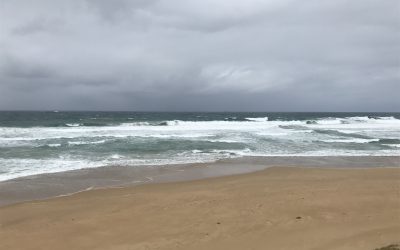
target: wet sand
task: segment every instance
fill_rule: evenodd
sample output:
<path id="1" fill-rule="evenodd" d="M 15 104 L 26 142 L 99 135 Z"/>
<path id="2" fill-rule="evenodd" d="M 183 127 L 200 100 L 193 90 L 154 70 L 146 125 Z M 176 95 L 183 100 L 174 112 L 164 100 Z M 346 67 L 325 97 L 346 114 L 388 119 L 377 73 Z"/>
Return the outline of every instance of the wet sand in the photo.
<path id="1" fill-rule="evenodd" d="M 261 171 L 245 174 L 181 182 L 161 183 L 129 187 L 92 190 L 68 196 L 39 201 L 28 202 L 0 207 L 0 249 L 216 249 L 338 249 L 367 250 L 400 243 L 400 168 L 359 168 L 271 167 Z"/>
<path id="2" fill-rule="evenodd" d="M 246 173 L 252 172 L 275 166 L 318 167 L 326 168 L 333 167 L 349 168 L 382 167 L 400 167 L 400 157 L 387 156 L 375 157 L 368 156 L 330 157 L 247 157 L 221 160 L 214 163 L 190 164 L 159 166 L 149 166 L 135 167 L 117 166 L 78 170 L 56 173 L 31 176 L 0 182 L 0 206 L 26 201 L 43 199 L 75 193 L 85 190 L 110 187 L 134 186 L 144 184 L 183 181 L 230 175 Z"/>

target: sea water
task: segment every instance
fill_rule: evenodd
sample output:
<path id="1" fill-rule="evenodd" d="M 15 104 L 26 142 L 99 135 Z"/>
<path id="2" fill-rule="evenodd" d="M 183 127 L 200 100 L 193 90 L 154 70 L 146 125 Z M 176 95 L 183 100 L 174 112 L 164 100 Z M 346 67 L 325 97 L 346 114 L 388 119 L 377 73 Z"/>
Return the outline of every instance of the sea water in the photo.
<path id="1" fill-rule="evenodd" d="M 154 165 L 163 165 L 184 163 L 211 162 L 220 159 L 247 156 L 400 156 L 400 113 L 224 113 L 198 113 L 122 112 L 59 112 L 53 111 L 43 112 L 1 111 L 0 116 L 0 181 L 30 175 L 104 166 L 121 166 L 132 167 Z"/>

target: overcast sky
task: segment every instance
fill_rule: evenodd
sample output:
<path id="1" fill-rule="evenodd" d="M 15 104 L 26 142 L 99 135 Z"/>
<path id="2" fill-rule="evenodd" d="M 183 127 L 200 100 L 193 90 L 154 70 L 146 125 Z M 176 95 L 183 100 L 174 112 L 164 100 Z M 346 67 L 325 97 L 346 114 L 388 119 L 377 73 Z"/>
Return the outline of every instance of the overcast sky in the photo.
<path id="1" fill-rule="evenodd" d="M 127 110 L 192 111 L 400 111 L 400 0 L 170 0 L 0 0 L 0 110 L 26 109 L 53 110 Z"/>

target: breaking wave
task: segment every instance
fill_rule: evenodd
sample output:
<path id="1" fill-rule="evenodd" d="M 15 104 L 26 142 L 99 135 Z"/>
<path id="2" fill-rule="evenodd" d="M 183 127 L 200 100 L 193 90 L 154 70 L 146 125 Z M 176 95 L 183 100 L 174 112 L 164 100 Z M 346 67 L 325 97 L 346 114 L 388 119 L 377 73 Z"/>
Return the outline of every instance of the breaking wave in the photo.
<path id="1" fill-rule="evenodd" d="M 35 174 L 63 171 L 88 167 L 115 165 L 135 166 L 140 165 L 162 165 L 167 164 L 214 161 L 223 158 L 249 156 L 308 156 L 383 155 L 400 156 L 400 115 L 360 115 L 335 117 L 324 114 L 267 114 L 259 115 L 251 113 L 209 114 L 208 113 L 166 114 L 141 113 L 139 118 L 131 115 L 92 113 L 88 115 L 78 113 L 73 115 L 59 112 L 50 115 L 57 115 L 57 119 L 41 119 L 34 117 L 35 122 L 27 123 L 25 119 L 11 123 L 10 119 L 2 121 L 0 116 L 0 180 Z"/>

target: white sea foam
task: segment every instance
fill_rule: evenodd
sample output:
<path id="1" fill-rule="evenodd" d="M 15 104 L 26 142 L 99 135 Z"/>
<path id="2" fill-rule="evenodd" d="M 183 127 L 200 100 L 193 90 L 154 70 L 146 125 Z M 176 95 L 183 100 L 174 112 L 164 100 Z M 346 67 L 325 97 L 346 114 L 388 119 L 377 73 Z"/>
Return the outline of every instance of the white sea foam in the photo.
<path id="1" fill-rule="evenodd" d="M 213 150 L 209 152 L 205 152 L 201 150 L 194 150 L 180 153 L 173 157 L 156 158 L 146 159 L 128 159 L 118 154 L 114 154 L 101 160 L 94 161 L 87 159 L 59 158 L 49 159 L 4 159 L 0 158 L 0 165 L 5 167 L 0 175 L 0 181 L 3 181 L 20 177 L 46 173 L 53 173 L 88 168 L 94 168 L 104 166 L 116 165 L 129 166 L 145 166 L 149 165 L 160 166 L 172 164 L 195 163 L 199 163 L 212 162 L 224 158 L 233 158 L 247 156 L 288 156 L 288 154 L 283 152 L 261 152 L 253 151 L 248 148 L 241 150 Z M 396 151 L 391 150 L 355 152 L 350 150 L 321 150 L 317 151 L 298 153 L 291 153 L 290 156 L 393 156 Z M 400 147 L 400 144 L 392 146 Z"/>
<path id="2" fill-rule="evenodd" d="M 253 133 L 262 136 L 283 136 L 295 133 L 310 133 L 314 129 L 325 129 L 336 130 L 342 133 L 363 133 L 372 137 L 381 136 L 386 137 L 395 136 L 394 138 L 400 137 L 400 133 L 395 133 L 400 131 L 400 121 L 397 119 L 377 119 L 363 118 L 370 122 L 358 124 L 334 122 L 331 119 L 319 120 L 317 124 L 308 124 L 304 121 L 264 121 L 256 122 L 230 121 L 200 121 L 196 122 L 184 121 L 171 121 L 172 126 L 134 126 L 123 124 L 118 126 L 98 127 L 69 127 L 47 128 L 0 128 L 0 146 L 20 144 L 25 145 L 31 143 L 36 145 L 39 140 L 62 139 L 97 138 L 103 138 L 107 137 L 114 138 L 141 137 L 168 138 L 194 138 L 209 137 L 221 133 L 233 132 L 244 133 Z M 294 127 L 286 129 L 282 126 L 291 126 L 294 125 L 301 125 L 306 129 L 298 129 Z M 80 144 L 80 142 L 74 142 L 70 144 Z M 100 139 L 99 143 L 104 143 Z"/>
<path id="3" fill-rule="evenodd" d="M 246 120 L 251 121 L 260 122 L 264 122 L 268 121 L 268 117 L 259 117 L 255 118 L 245 118 Z"/>
<path id="4" fill-rule="evenodd" d="M 81 159 L 77 160 L 61 158 L 47 159 L 6 159 L 0 158 L 0 165 L 3 166 L 2 171 L 7 172 L 0 175 L 0 181 L 8 180 L 10 179 L 27 176 L 46 173 L 53 173 L 66 171 L 87 168 L 99 167 L 102 166 L 99 162 L 86 161 Z"/>
<path id="5" fill-rule="evenodd" d="M 171 121 L 172 126 L 134 126 L 123 124 L 118 126 L 96 127 L 83 127 L 33 128 L 0 128 L 0 146 L 3 146 L 17 143 L 24 144 L 24 141 L 32 143 L 42 140 L 61 139 L 98 138 L 104 138 L 108 137 L 113 138 L 142 137 L 169 138 L 192 138 L 209 137 L 221 133 L 235 132 L 242 133 L 254 133 L 260 135 L 274 135 L 279 136 L 297 133 L 310 133 L 314 129 L 325 129 L 336 130 L 342 133 L 362 133 L 373 137 L 378 136 L 391 137 L 395 138 L 400 137 L 400 120 L 396 119 L 375 119 L 365 118 L 368 122 L 359 124 L 349 123 L 342 123 L 328 119 L 324 120 L 319 120 L 317 124 L 308 124 L 304 121 L 266 121 L 254 122 L 232 121 L 200 121 L 196 122 L 186 121 Z M 291 126 L 294 125 L 301 125 L 304 129 L 292 127 L 284 129 L 284 126 Z M 100 139 L 98 143 L 104 143 Z"/>
<path id="6" fill-rule="evenodd" d="M 118 154 L 114 154 L 109 157 L 112 159 L 119 159 L 124 158 L 124 157 Z"/>
<path id="7" fill-rule="evenodd" d="M 325 142 L 332 143 L 330 142 L 345 143 L 364 143 L 377 142 L 380 140 L 378 139 L 371 139 L 353 138 L 349 138 L 347 139 L 328 139 L 320 140 L 320 141 Z"/>
<path id="8" fill-rule="evenodd" d="M 78 127 L 81 125 L 78 123 L 67 123 L 66 125 L 69 127 Z"/>
<path id="9" fill-rule="evenodd" d="M 100 140 L 98 141 L 69 141 L 68 144 L 71 145 L 80 145 L 95 144 L 102 144 L 106 142 L 106 140 Z"/>
<path id="10" fill-rule="evenodd" d="M 379 139 L 400 139 L 400 120 L 390 116 L 373 118 L 365 116 L 342 118 L 326 118 L 307 121 L 286 121 L 270 120 L 266 117 L 251 117 L 244 121 L 233 120 L 211 121 L 185 121 L 175 120 L 160 122 L 135 122 L 109 126 L 82 126 L 71 123 L 69 127 L 42 127 L 20 128 L 0 127 L 0 148 L 24 156 L 27 148 L 31 147 L 46 151 L 46 155 L 56 151 L 53 155 L 47 155 L 41 159 L 19 158 L 12 158 L 0 152 L 0 180 L 4 180 L 28 175 L 110 165 L 157 165 L 213 161 L 217 159 L 230 157 L 253 156 L 334 156 L 361 155 L 385 155 L 400 156 L 400 144 L 380 144 Z M 126 143 L 126 152 L 115 151 L 106 156 L 102 153 L 96 154 L 96 148 L 107 142 L 112 147 L 113 140 L 119 143 Z M 158 143 L 165 142 L 170 143 L 164 152 L 154 151 L 146 154 L 140 151 L 148 141 L 157 147 Z M 91 145 L 92 150 L 91 157 L 83 155 L 71 155 L 67 157 L 61 156 L 74 151 L 81 145 Z M 142 143 L 132 149 L 140 152 L 129 152 L 129 144 Z M 125 144 L 119 144 L 117 150 L 124 148 Z M 177 147 L 187 142 L 187 148 Z M 343 148 L 338 148 L 338 143 L 343 143 Z M 53 149 L 40 148 L 47 145 Z M 361 145 L 352 145 L 347 143 L 356 143 Z M 319 145 L 315 144 L 319 142 L 326 142 Z"/>

